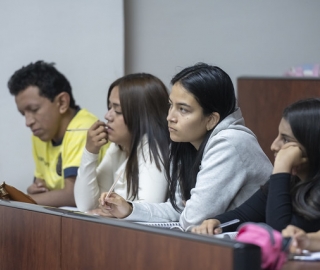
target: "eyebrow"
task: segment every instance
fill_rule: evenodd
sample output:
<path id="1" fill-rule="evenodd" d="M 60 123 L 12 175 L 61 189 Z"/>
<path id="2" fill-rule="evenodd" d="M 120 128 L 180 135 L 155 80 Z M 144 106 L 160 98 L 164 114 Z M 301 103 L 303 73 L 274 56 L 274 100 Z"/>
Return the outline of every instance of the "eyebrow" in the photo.
<path id="1" fill-rule="evenodd" d="M 178 101 L 177 105 L 184 106 L 191 108 L 191 106 L 185 103 L 179 102 Z"/>
<path id="2" fill-rule="evenodd" d="M 286 137 L 291 139 L 297 141 L 295 138 L 283 133 L 280 133 L 282 137 Z"/>
<path id="3" fill-rule="evenodd" d="M 191 106 L 185 103 L 181 102 L 177 102 L 176 105 L 185 106 L 191 108 Z M 171 99 L 169 97 L 169 102 L 173 103 Z"/>
<path id="4" fill-rule="evenodd" d="M 108 108 L 111 104 L 113 107 L 119 108 L 117 107 L 121 107 L 120 104 L 116 103 L 109 102 L 108 104 Z"/>

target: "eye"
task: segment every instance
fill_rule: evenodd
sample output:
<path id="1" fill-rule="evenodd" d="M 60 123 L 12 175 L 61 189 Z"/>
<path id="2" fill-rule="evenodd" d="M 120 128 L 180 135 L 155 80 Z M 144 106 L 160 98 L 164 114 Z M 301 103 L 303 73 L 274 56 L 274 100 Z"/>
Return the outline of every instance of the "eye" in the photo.
<path id="1" fill-rule="evenodd" d="M 283 136 L 282 137 L 282 141 L 285 143 L 287 143 L 291 141 L 287 138 L 289 137 Z"/>
<path id="2" fill-rule="evenodd" d="M 32 107 L 27 110 L 29 113 L 33 113 L 34 114 L 35 112 L 36 114 L 39 109 L 39 107 Z"/>
<path id="3" fill-rule="evenodd" d="M 118 111 L 113 111 L 118 115 L 122 115 L 122 112 Z"/>
<path id="4" fill-rule="evenodd" d="M 180 107 L 179 109 L 181 113 L 185 113 L 189 111 L 184 108 L 185 107 Z"/>

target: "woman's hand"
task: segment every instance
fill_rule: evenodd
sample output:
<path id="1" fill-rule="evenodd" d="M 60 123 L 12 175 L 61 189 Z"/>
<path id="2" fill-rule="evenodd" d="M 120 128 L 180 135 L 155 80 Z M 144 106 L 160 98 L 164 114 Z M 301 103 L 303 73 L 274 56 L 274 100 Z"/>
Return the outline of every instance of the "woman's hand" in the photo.
<path id="1" fill-rule="evenodd" d="M 306 232 L 299 228 L 292 225 L 288 225 L 282 232 L 283 237 L 291 237 L 292 239 L 291 245 L 290 248 L 290 252 L 295 253 L 301 253 L 303 249 L 308 249 L 310 244 L 310 240 Z"/>
<path id="2" fill-rule="evenodd" d="M 93 124 L 88 131 L 87 134 L 86 148 L 89 152 L 94 154 L 98 154 L 102 146 L 108 143 L 108 134 L 106 128 L 106 124 L 103 122 L 98 120 L 98 121 Z"/>
<path id="3" fill-rule="evenodd" d="M 201 225 L 193 227 L 191 231 L 194 233 L 201 234 L 207 234 L 211 235 L 218 234 L 222 233 L 222 229 L 217 227 L 221 226 L 220 225 L 220 221 L 216 219 L 210 219 L 203 221 L 203 223 Z"/>
<path id="4" fill-rule="evenodd" d="M 122 219 L 130 215 L 131 214 L 133 209 L 131 204 L 129 203 L 123 198 L 117 194 L 115 193 L 111 193 L 108 198 L 107 196 L 107 192 L 103 192 L 105 193 L 102 193 L 99 199 L 100 206 L 99 204 L 100 209 L 104 212 L 108 212 L 109 213 L 114 217 Z"/>
<path id="5" fill-rule="evenodd" d="M 95 209 L 93 209 L 86 212 L 87 214 L 99 216 L 106 217 L 112 217 L 110 218 L 115 217 L 113 216 L 107 211 L 105 211 L 99 208 Z"/>
<path id="6" fill-rule="evenodd" d="M 273 172 L 274 174 L 284 172 L 288 173 L 292 173 L 298 171 L 300 167 L 306 163 L 308 161 L 304 154 L 302 150 L 297 143 L 292 142 L 284 144 L 277 154 L 275 160 Z"/>

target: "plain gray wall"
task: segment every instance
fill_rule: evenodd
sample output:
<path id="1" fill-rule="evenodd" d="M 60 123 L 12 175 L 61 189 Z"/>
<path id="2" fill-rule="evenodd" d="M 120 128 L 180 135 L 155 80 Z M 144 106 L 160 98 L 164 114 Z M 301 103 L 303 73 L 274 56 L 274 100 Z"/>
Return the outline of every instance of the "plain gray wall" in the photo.
<path id="1" fill-rule="evenodd" d="M 320 37 L 319 33 L 320 21 L 320 1 L 312 0 L 283 0 L 279 1 L 227 0 L 135 0 L 125 2 L 126 55 L 125 60 L 126 73 L 139 72 L 150 72 L 162 79 L 169 88 L 172 76 L 183 68 L 201 61 L 216 65 L 224 69 L 230 76 L 235 84 L 237 77 L 245 75 L 260 76 L 281 76 L 293 65 L 320 63 Z"/>
<path id="2" fill-rule="evenodd" d="M 23 191 L 32 183 L 34 166 L 31 149 L 31 131 L 25 125 L 24 119 L 17 110 L 14 97 L 10 95 L 7 86 L 8 79 L 15 71 L 25 65 L 38 60 L 43 60 L 56 63 L 57 69 L 63 73 L 70 81 L 76 101 L 80 106 L 88 109 L 102 119 L 107 109 L 106 97 L 108 88 L 111 82 L 124 74 L 124 25 L 123 0 L 59 0 L 53 1 L 31 0 L 1 0 L 0 7 L 0 83 L 1 87 L 0 98 L 1 131 L 0 140 L 1 147 L 0 158 L 0 180 L 15 186 Z"/>

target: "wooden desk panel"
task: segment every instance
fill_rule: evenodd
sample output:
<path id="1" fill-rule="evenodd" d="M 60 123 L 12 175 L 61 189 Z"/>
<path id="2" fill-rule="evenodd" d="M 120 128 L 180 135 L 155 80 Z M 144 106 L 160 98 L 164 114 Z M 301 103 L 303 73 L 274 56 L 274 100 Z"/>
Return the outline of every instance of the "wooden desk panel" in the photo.
<path id="1" fill-rule="evenodd" d="M 316 261 L 312 262 L 302 261 L 289 261 L 283 266 L 282 270 L 319 270 L 320 268 L 320 263 Z"/>
<path id="2" fill-rule="evenodd" d="M 270 147 L 273 141 L 276 137 L 278 133 L 278 126 L 282 116 L 283 109 L 290 104 L 298 100 L 311 97 L 320 97 L 320 79 L 296 78 L 256 78 L 242 77 L 237 79 L 238 97 L 238 104 L 242 111 L 246 126 L 252 130 L 256 135 L 259 142 L 262 148 L 273 164 L 274 157 Z"/>
<path id="3" fill-rule="evenodd" d="M 68 211 L 12 202 L 11 203 L 0 201 L 0 270 L 7 270 L 15 269 L 34 270 L 106 269 L 137 269 L 141 270 L 148 269 L 162 270 L 181 269 L 196 269 L 251 270 L 260 269 L 260 261 L 259 250 L 256 246 L 202 236 L 150 227 L 114 220 L 107 220 L 95 217 L 91 218 L 81 215 L 76 215 Z M 284 265 L 283 270 L 289 270 L 320 269 L 320 262 L 309 262 L 289 261 Z"/>
<path id="4" fill-rule="evenodd" d="M 135 270 L 152 269 L 156 270 L 197 269 L 233 269 L 233 249 L 230 247 L 226 247 L 198 242 L 186 239 L 137 230 L 88 222 L 63 217 L 62 236 L 62 261 L 63 269 L 102 269 L 106 268 L 115 269 L 126 269 Z"/>
<path id="5" fill-rule="evenodd" d="M 60 269 L 60 237 L 61 233 L 60 229 L 61 225 L 61 218 L 58 216 L 9 207 L 1 206 L 0 211 L 0 269 L 5 270 L 21 269 L 25 270 L 46 269 Z"/>

